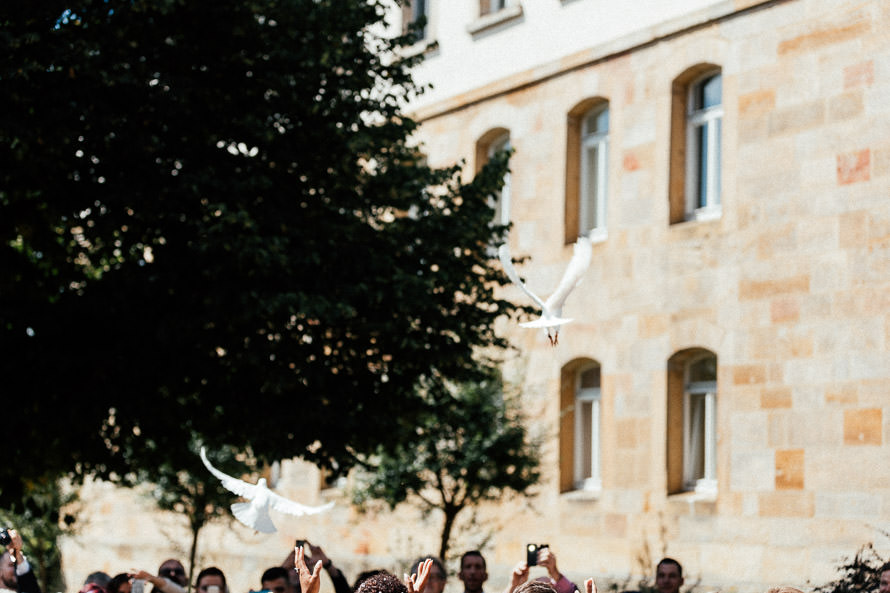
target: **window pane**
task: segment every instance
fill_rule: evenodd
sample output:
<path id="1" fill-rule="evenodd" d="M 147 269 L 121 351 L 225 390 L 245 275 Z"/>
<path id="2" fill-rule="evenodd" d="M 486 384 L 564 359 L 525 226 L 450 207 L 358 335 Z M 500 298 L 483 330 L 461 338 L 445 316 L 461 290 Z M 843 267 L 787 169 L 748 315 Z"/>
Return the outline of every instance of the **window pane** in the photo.
<path id="1" fill-rule="evenodd" d="M 689 382 L 692 383 L 717 380 L 717 357 L 709 356 L 690 365 L 689 370 Z"/>
<path id="2" fill-rule="evenodd" d="M 707 123 L 698 127 L 696 131 L 697 137 L 698 158 L 697 159 L 699 176 L 698 177 L 698 188 L 696 204 L 696 208 L 701 208 L 706 206 L 708 202 L 707 187 L 708 189 L 708 125 Z"/>
<path id="3" fill-rule="evenodd" d="M 598 190 L 601 172 L 599 170 L 599 159 L 600 145 L 586 147 L 585 154 L 586 161 L 585 166 L 586 173 L 585 178 L 583 216 L 583 226 L 582 231 L 586 232 L 599 226 L 600 221 L 597 220 Z"/>
<path id="4" fill-rule="evenodd" d="M 609 109 L 605 108 L 591 113 L 585 118 L 583 133 L 586 137 L 595 134 L 604 134 L 609 132 Z"/>
<path id="5" fill-rule="evenodd" d="M 698 83 L 695 88 L 693 106 L 693 110 L 702 110 L 718 106 L 722 103 L 722 75 L 717 74 Z"/>
<path id="6" fill-rule="evenodd" d="M 710 205 L 716 205 L 720 204 L 721 172 L 721 144 L 722 118 L 718 118 L 711 123 L 714 128 L 714 141 L 713 145 L 714 157 L 711 161 L 712 165 L 711 169 L 711 174 L 713 178 L 713 196 L 709 196 Z"/>
<path id="7" fill-rule="evenodd" d="M 704 478 L 705 461 L 705 394 L 689 394 L 689 427 L 690 431 L 689 438 L 689 466 L 687 470 L 687 479 L 692 481 Z"/>
<path id="8" fill-rule="evenodd" d="M 579 446 L 576 450 L 581 457 L 580 462 L 581 473 L 576 479 L 583 480 L 592 477 L 592 457 L 591 453 L 592 449 L 592 431 L 593 403 L 590 401 L 581 401 L 579 404 L 579 409 L 581 432 L 578 436 L 579 440 Z"/>
<path id="9" fill-rule="evenodd" d="M 426 10 L 427 0 L 413 0 L 412 4 L 413 10 L 413 15 L 415 20 L 426 15 Z"/>
<path id="10" fill-rule="evenodd" d="M 707 108 L 720 105 L 722 101 L 722 76 L 718 74 L 708 79 L 702 83 L 702 107 Z"/>
<path id="11" fill-rule="evenodd" d="M 600 388 L 600 367 L 594 367 L 581 373 L 580 380 L 580 389 L 595 388 Z"/>
<path id="12" fill-rule="evenodd" d="M 493 222 L 496 224 L 506 224 L 509 222 L 510 210 L 510 171 L 505 174 L 503 187 L 497 195 L 492 196 L 490 204 L 495 210 Z M 511 150 L 509 134 L 503 134 L 490 144 L 488 151 L 488 157 L 490 158 L 500 151 Z"/>

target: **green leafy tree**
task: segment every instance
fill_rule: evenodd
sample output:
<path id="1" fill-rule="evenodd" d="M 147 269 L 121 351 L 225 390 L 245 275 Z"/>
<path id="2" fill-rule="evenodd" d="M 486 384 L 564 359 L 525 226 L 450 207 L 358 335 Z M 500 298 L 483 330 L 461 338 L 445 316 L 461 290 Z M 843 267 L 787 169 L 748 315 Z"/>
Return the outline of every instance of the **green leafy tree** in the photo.
<path id="1" fill-rule="evenodd" d="M 429 408 L 418 417 L 413 441 L 400 442 L 392 450 L 381 447 L 377 455 L 367 460 L 367 467 L 372 469 L 356 489 L 352 498 L 361 505 L 375 499 L 383 501 L 393 508 L 410 499 L 417 501 L 425 511 L 439 510 L 443 517 L 439 556 L 445 560 L 456 519 L 464 509 L 476 507 L 485 501 L 501 500 L 504 496 L 526 494 L 539 478 L 539 461 L 536 444 L 530 441 L 516 400 L 504 397 L 502 383 L 496 375 L 481 381 L 457 386 L 441 381 L 429 382 L 421 388 L 429 399 Z"/>
<path id="2" fill-rule="evenodd" d="M 473 358 L 476 351 L 496 352 L 507 344 L 492 331 L 493 320 L 515 309 L 492 292 L 504 279 L 490 253 L 505 229 L 493 225 L 489 197 L 500 189 L 508 155 L 496 158 L 470 181 L 463 178 L 461 164 L 437 170 L 426 166 L 421 151 L 409 141 L 417 125 L 402 112 L 407 99 L 420 91 L 409 74 L 417 58 L 400 59 L 398 49 L 414 41 L 411 34 L 391 39 L 379 36 L 385 2 L 338 0 L 63 0 L 0 3 L 0 35 L 7 51 L 0 67 L 0 158 L 6 164 L 0 171 L 0 375 L 11 421 L 0 435 L 2 448 L 19 451 L 17 462 L 0 466 L 0 487 L 5 501 L 22 495 L 27 480 L 92 474 L 126 484 L 139 481 L 144 471 L 161 484 L 160 468 L 184 467 L 192 437 L 215 449 L 250 450 L 259 463 L 297 455 L 341 472 L 381 443 L 403 443 L 428 408 L 415 387 L 427 376 L 470 382 L 488 373 L 497 360 Z"/>

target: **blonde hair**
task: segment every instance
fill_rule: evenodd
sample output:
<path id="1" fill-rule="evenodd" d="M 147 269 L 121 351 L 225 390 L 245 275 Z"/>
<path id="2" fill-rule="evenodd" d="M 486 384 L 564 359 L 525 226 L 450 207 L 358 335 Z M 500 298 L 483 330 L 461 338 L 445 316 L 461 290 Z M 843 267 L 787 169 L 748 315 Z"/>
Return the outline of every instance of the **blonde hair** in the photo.
<path id="1" fill-rule="evenodd" d="M 780 586 L 778 587 L 773 587 L 768 589 L 766 593 L 805 593 L 799 589 L 793 587 L 787 586 Z"/>

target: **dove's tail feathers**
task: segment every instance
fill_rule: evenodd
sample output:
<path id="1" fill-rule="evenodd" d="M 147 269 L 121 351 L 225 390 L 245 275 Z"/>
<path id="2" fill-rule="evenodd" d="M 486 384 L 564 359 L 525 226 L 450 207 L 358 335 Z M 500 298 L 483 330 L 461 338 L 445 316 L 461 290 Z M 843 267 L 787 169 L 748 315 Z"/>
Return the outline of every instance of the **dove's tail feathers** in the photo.
<path id="1" fill-rule="evenodd" d="M 250 503 L 235 503 L 231 505 L 231 509 L 235 518 L 245 525 L 263 533 L 274 533 L 277 531 L 268 514 Z"/>
<path id="2" fill-rule="evenodd" d="M 525 328 L 545 328 L 557 326 L 571 322 L 572 318 L 543 317 L 533 321 L 521 323 L 519 325 Z"/>

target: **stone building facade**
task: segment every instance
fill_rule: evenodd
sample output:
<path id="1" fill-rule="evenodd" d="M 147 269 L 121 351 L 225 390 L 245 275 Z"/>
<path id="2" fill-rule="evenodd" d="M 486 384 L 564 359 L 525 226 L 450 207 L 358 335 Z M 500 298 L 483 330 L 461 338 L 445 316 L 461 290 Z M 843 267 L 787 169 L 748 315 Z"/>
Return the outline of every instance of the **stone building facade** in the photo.
<path id="1" fill-rule="evenodd" d="M 549 439 L 538 515 L 523 515 L 522 529 L 502 531 L 495 547 L 506 556 L 526 539 L 550 541 L 571 570 L 615 577 L 644 570 L 635 559 L 665 553 L 678 558 L 704 588 L 764 590 L 768 585 L 822 583 L 830 578 L 839 559 L 867 541 L 887 548 L 890 480 L 883 470 L 890 458 L 890 113 L 890 3 L 826 0 L 670 2 L 516 1 L 482 16 L 479 1 L 429 2 L 425 65 L 418 72 L 435 86 L 416 106 L 425 152 L 433 165 L 465 159 L 472 171 L 494 147 L 508 145 L 515 151 L 499 214 L 512 222 L 511 252 L 530 257 L 519 269 L 532 289 L 544 294 L 555 287 L 580 232 L 594 238 L 592 267 L 567 303 L 564 316 L 576 319 L 562 330 L 555 349 L 539 331 L 509 328 L 521 352 L 506 368 Z"/>
<path id="2" fill-rule="evenodd" d="M 435 85 L 411 107 L 422 125 L 418 139 L 433 166 L 466 160 L 468 176 L 496 149 L 507 145 L 515 151 L 498 212 L 513 223 L 510 240 L 513 255 L 530 257 L 518 271 L 542 295 L 556 286 L 579 232 L 593 237 L 593 264 L 563 312 L 575 320 L 563 328 L 555 349 L 541 332 L 503 325 L 519 349 L 505 366 L 507 378 L 519 387 L 534 433 L 544 438 L 544 473 L 536 498 L 488 507 L 458 535 L 455 550 L 481 546 L 489 561 L 490 590 L 500 590 L 528 542 L 549 542 L 563 570 L 579 584 L 586 575 L 634 586 L 663 554 L 680 559 L 697 590 L 756 592 L 781 583 L 805 588 L 831 580 L 838 563 L 868 541 L 890 550 L 890 129 L 890 3 L 883 0 L 700 0 L 612 2 L 604 0 L 427 0 L 426 39 L 413 50 L 428 53 L 417 77 Z M 320 520 L 282 519 L 281 535 L 261 540 L 227 525 L 209 527 L 201 560 L 229 568 L 234 589 L 248 591 L 266 564 L 282 559 L 294 534 L 319 542 L 350 576 L 371 566 L 401 567 L 419 552 L 436 550 L 438 520 L 410 510 L 359 516 L 345 504 Z M 187 534 L 172 518 L 138 518 L 125 532 L 155 535 L 156 547 L 119 561 L 155 567 Z M 64 545 L 70 583 L 94 569 L 91 540 L 110 557 L 121 549 L 101 539 L 124 525 L 114 521 L 101 531 L 89 526 Z M 316 470 L 290 463 L 279 488 L 306 501 L 343 498 L 337 488 L 321 491 Z M 110 516 L 147 516 L 111 507 L 132 494 L 107 492 Z M 511 288 L 508 295 L 523 303 L 525 295 Z M 462 590 L 451 576 L 447 591 Z M 393 11 L 394 27 L 404 12 Z"/>

